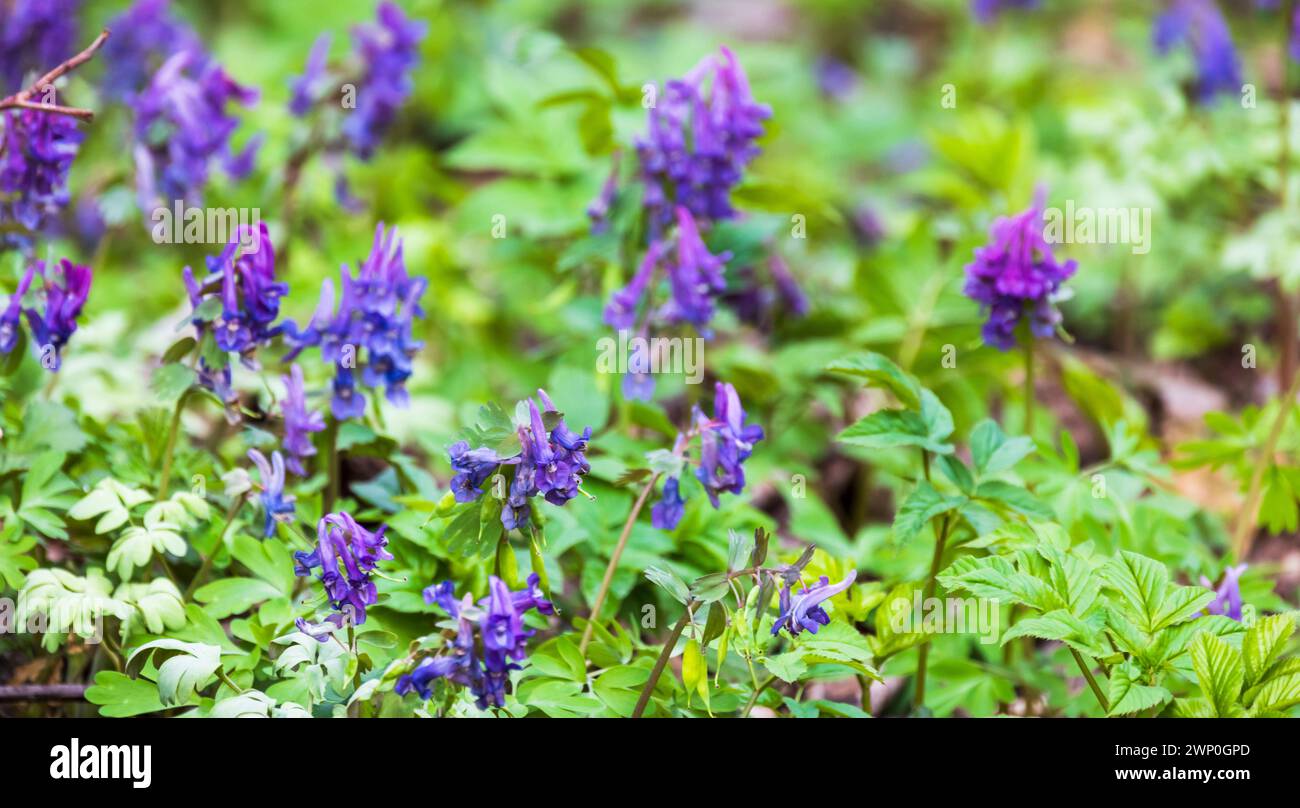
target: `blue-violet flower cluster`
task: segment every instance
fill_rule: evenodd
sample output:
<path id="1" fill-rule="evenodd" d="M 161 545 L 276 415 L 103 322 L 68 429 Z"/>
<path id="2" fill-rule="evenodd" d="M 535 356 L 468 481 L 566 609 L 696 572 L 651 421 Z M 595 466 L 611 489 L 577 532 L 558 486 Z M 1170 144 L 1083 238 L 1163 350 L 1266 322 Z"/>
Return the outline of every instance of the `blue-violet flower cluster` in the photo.
<path id="1" fill-rule="evenodd" d="M 985 343 L 1006 351 L 1015 345 L 1015 332 L 1020 323 L 1027 320 L 1032 336 L 1043 338 L 1052 336 L 1062 318 L 1056 305 L 1063 282 L 1073 275 L 1076 269 L 1076 261 L 1058 262 L 1044 236 L 1043 203 L 1041 197 L 1031 208 L 1013 217 L 999 217 L 991 226 L 989 244 L 975 250 L 974 260 L 966 266 L 965 294 L 981 305 L 989 315 L 982 332 Z"/>
<path id="2" fill-rule="evenodd" d="M 521 669 L 518 663 L 526 659 L 526 642 L 535 632 L 523 627 L 523 615 L 534 608 L 542 615 L 554 615 L 553 604 L 544 597 L 539 585 L 539 576 L 534 572 L 528 577 L 526 589 L 512 592 L 504 581 L 494 575 L 489 577 L 489 594 L 475 604 L 468 594 L 457 601 L 451 580 L 426 588 L 423 593 L 426 602 L 438 604 L 456 624 L 456 637 L 449 646 L 447 653 L 425 658 L 408 674 L 401 676 L 396 683 L 395 692 L 403 696 L 413 691 L 426 700 L 432 697 L 431 683 L 440 677 L 470 690 L 480 710 L 503 706 L 508 687 L 510 671 Z"/>
<path id="3" fill-rule="evenodd" d="M 1153 41 L 1156 51 L 1163 55 L 1179 44 L 1186 44 L 1195 60 L 1197 72 L 1196 90 L 1199 102 L 1210 103 L 1218 93 L 1235 94 L 1241 92 L 1242 80 L 1239 60 L 1228 25 L 1214 0 L 1171 0 L 1165 10 L 1156 19 L 1153 32 Z"/>
<path id="4" fill-rule="evenodd" d="M 821 605 L 825 601 L 849 588 L 856 580 L 856 571 L 850 571 L 842 581 L 832 585 L 826 576 L 822 576 L 817 584 L 811 587 L 801 586 L 797 592 L 792 592 L 792 584 L 782 589 L 779 599 L 779 615 L 771 630 L 772 635 L 777 635 L 783 628 L 792 636 L 797 636 L 804 631 L 816 634 L 822 626 L 829 624 L 830 618 Z"/>
<path id="5" fill-rule="evenodd" d="M 742 463 L 751 456 L 755 444 L 765 437 L 761 426 L 746 422 L 746 415 L 734 386 L 718 382 L 715 386 L 713 418 L 706 417 L 697 405 L 691 413 L 692 424 L 689 431 L 678 436 L 673 452 L 682 457 L 691 439 L 698 437 L 700 444 L 695 474 L 715 509 L 720 507 L 719 494 L 725 492 L 738 494 L 743 491 L 746 481 Z M 680 479 L 676 474 L 666 477 L 660 500 L 651 508 L 652 524 L 659 529 L 674 530 L 684 514 L 685 501 L 680 490 Z"/>
<path id="6" fill-rule="evenodd" d="M 372 576 L 380 561 L 394 558 L 386 549 L 385 525 L 374 532 L 366 530 L 348 513 L 340 512 L 323 516 L 318 525 L 318 545 L 314 551 L 295 551 L 295 576 L 308 577 L 315 571 L 324 588 L 327 598 L 335 612 L 317 625 L 300 618 L 296 623 L 298 629 L 324 643 L 333 630 L 348 624 L 359 625 L 366 621 L 366 608 L 377 603 L 378 595 Z"/>
<path id="7" fill-rule="evenodd" d="M 546 416 L 555 420 L 554 426 L 547 431 L 543 412 L 531 398 L 527 401 L 528 423 L 517 425 L 520 453 L 502 458 L 492 449 L 483 447 L 471 449 L 467 441 L 458 441 L 448 448 L 454 476 L 450 485 L 456 501 L 462 503 L 476 501 L 483 493 L 483 485 L 501 465 L 514 466 L 514 475 L 500 516 L 504 529 L 522 528 L 528 524 L 531 511 L 530 499 L 539 494 L 552 504 L 562 506 L 578 495 L 583 476 L 590 470 L 585 454 L 591 434 L 590 426 L 578 435 L 569 429 L 544 390 L 539 390 L 538 395 L 542 402 Z"/>
<path id="8" fill-rule="evenodd" d="M 20 329 L 19 314 L 24 314 L 31 332 L 33 346 L 41 356 L 48 369 L 57 371 L 61 364 L 62 351 L 77 328 L 77 319 L 89 295 L 93 275 L 89 267 L 74 264 L 63 258 L 56 269 L 49 269 L 43 261 L 36 261 L 28 268 L 0 316 L 0 353 L 9 354 L 18 342 Z M 37 275 L 43 279 L 44 309 L 22 306 L 22 300 Z"/>
<path id="9" fill-rule="evenodd" d="M 78 151 L 83 136 L 74 118 L 30 109 L 5 112 L 3 138 L 0 142 L 0 194 L 9 198 L 0 202 L 0 224 L 12 222 L 29 231 L 38 231 L 50 216 L 58 212 L 68 202 L 67 181 L 68 173 Z"/>
<path id="10" fill-rule="evenodd" d="M 369 388 L 385 387 L 387 400 L 398 406 L 406 406 L 410 400 L 404 384 L 412 373 L 412 358 L 424 344 L 412 337 L 412 320 L 424 314 L 418 303 L 427 285 L 426 279 L 408 276 L 396 228 L 386 231 L 382 222 L 377 227 L 371 253 L 354 277 L 344 264 L 341 275 L 342 296 L 335 311 L 334 288 L 329 278 L 323 282 L 319 306 L 305 330 L 288 321 L 285 325 L 286 337 L 294 347 L 287 359 L 291 360 L 308 347 L 319 347 L 323 360 L 336 364 L 331 410 L 336 419 L 360 418 L 365 412 L 365 397 L 357 392 L 354 368 L 362 364 L 361 381 Z M 365 349 L 364 363 L 359 354 Z"/>
<path id="11" fill-rule="evenodd" d="M 264 513 L 263 538 L 268 538 L 275 533 L 275 522 L 290 520 L 295 509 L 293 496 L 285 494 L 285 463 L 280 451 L 273 451 L 270 464 L 265 456 L 257 449 L 250 449 L 247 455 L 258 469 L 261 476 L 262 491 L 260 498 Z"/>

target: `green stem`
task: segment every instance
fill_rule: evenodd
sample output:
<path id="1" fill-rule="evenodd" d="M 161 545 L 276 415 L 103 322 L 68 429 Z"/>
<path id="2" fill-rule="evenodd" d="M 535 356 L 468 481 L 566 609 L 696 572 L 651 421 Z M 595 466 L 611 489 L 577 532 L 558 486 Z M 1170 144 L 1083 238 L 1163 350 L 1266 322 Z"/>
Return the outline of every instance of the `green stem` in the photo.
<path id="1" fill-rule="evenodd" d="M 356 666 L 352 679 L 353 690 L 354 694 L 360 686 L 360 664 L 357 652 L 357 646 L 355 628 L 349 619 L 347 630 L 349 650 L 355 662 Z M 359 702 L 354 702 L 348 707 L 348 717 L 353 718 L 359 717 Z"/>
<path id="2" fill-rule="evenodd" d="M 1110 709 L 1107 697 L 1102 691 L 1092 673 L 1077 650 L 1071 647 L 1070 651 L 1087 682 L 1104 712 L 1109 713 Z"/>
<path id="3" fill-rule="evenodd" d="M 216 672 L 219 679 L 238 694 L 241 694 L 245 691 L 240 687 L 219 667 Z"/>
<path id="4" fill-rule="evenodd" d="M 337 440 L 339 425 L 338 421 L 331 415 L 327 415 L 326 421 L 327 425 L 324 438 L 326 442 L 327 485 L 324 493 L 323 514 L 332 513 L 339 495 L 340 481 L 340 473 Z"/>
<path id="5" fill-rule="evenodd" d="M 769 676 L 767 680 L 757 687 L 746 704 L 740 717 L 745 718 L 749 716 L 758 699 L 764 691 L 776 681 L 776 676 Z"/>
<path id="6" fill-rule="evenodd" d="M 1034 344 L 1032 335 L 1026 334 L 1023 341 L 1024 362 L 1025 366 L 1024 387 L 1024 433 L 1032 439 L 1034 431 L 1034 417 L 1035 413 L 1034 400 L 1035 396 L 1034 371 Z"/>
<path id="7" fill-rule="evenodd" d="M 1273 466 L 1277 445 L 1286 422 L 1294 411 L 1297 397 L 1300 393 L 1300 373 L 1294 373 L 1287 390 L 1279 401 L 1279 410 L 1271 426 L 1260 456 L 1256 459 L 1244 505 L 1239 514 L 1232 538 L 1232 551 L 1238 562 L 1244 561 L 1249 552 L 1262 492 L 1262 484 L 1265 471 Z"/>
<path id="8" fill-rule="evenodd" d="M 166 446 L 165 446 L 158 498 L 159 501 L 165 500 L 168 495 L 174 453 L 184 406 L 189 396 L 188 388 L 178 398 L 171 418 Z"/>
<path id="9" fill-rule="evenodd" d="M 689 603 L 686 611 L 673 629 L 663 648 L 639 697 L 631 717 L 635 719 L 641 717 L 649 701 L 655 687 L 670 657 L 678 639 L 691 619 L 691 611 Z"/>
<path id="10" fill-rule="evenodd" d="M 940 567 L 945 546 L 951 527 L 952 520 L 949 515 L 945 515 L 942 525 L 936 539 L 934 552 L 923 596 L 923 603 L 928 602 L 934 595 L 937 585 L 937 575 Z M 914 703 L 915 707 L 919 709 L 924 706 L 927 668 L 930 640 L 927 636 L 923 641 L 918 651 L 918 657 Z"/>
<path id="11" fill-rule="evenodd" d="M 579 650 L 584 659 L 593 633 L 595 623 L 600 619 L 599 615 L 609 591 L 613 578 L 635 522 L 639 514 L 661 475 L 656 473 L 641 491 L 626 520 L 619 538 L 606 569 L 599 589 L 593 603 L 587 625 L 581 638 Z"/>
<path id="12" fill-rule="evenodd" d="M 241 494 L 237 497 L 228 510 L 226 516 L 226 522 L 218 541 L 208 556 L 204 558 L 199 569 L 191 580 L 183 595 L 183 600 L 189 600 L 210 571 L 216 557 L 223 546 L 238 513 L 245 501 L 245 496 Z"/>

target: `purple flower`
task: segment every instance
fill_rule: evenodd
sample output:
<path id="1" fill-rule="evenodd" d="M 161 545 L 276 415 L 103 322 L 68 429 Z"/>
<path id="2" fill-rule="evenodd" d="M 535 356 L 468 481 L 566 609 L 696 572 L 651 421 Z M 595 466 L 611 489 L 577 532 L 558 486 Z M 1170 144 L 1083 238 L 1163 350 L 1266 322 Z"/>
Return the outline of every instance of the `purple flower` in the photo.
<path id="1" fill-rule="evenodd" d="M 0 145 L 0 194 L 10 195 L 12 199 L 6 203 L 0 203 L 0 222 L 11 220 L 30 231 L 39 230 L 49 215 L 56 213 L 68 202 L 67 181 L 68 173 L 84 136 L 73 118 L 29 109 L 6 112 L 4 122 L 4 137 Z"/>
<path id="2" fill-rule="evenodd" d="M 35 273 L 34 267 L 29 267 L 22 277 L 16 290 L 9 298 L 5 309 L 0 312 L 0 353 L 9 354 L 18 342 L 21 332 L 22 299 L 30 286 Z"/>
<path id="3" fill-rule="evenodd" d="M 301 460 L 316 454 L 316 450 L 311 441 L 310 434 L 324 430 L 325 424 L 321 414 L 307 407 L 302 368 L 295 363 L 291 366 L 290 375 L 281 378 L 287 392 L 281 406 L 284 424 L 283 447 L 287 456 L 286 464 L 291 471 L 301 476 L 306 474 Z"/>
<path id="4" fill-rule="evenodd" d="M 457 635 L 443 654 L 423 658 L 410 673 L 399 677 L 394 692 L 403 696 L 413 691 L 426 700 L 432 697 L 431 685 L 435 679 L 444 679 L 469 690 L 480 710 L 503 706 L 509 686 L 509 671 L 518 670 L 526 655 L 526 641 L 536 633 L 523 627 L 523 615 L 533 608 L 545 615 L 555 614 L 553 606 L 541 593 L 539 576 L 535 572 L 528 577 L 526 590 L 514 592 L 497 576 L 489 576 L 489 594 L 474 604 L 467 595 L 463 600 L 456 600 L 452 581 L 424 589 L 425 602 L 438 604 L 457 624 Z"/>
<path id="5" fill-rule="evenodd" d="M 508 530 L 525 527 L 531 514 L 530 498 L 539 494 L 552 504 L 561 506 L 578 495 L 583 476 L 591 469 L 584 456 L 591 434 L 589 426 L 580 435 L 569 429 L 544 390 L 537 390 L 546 414 L 556 421 L 548 432 L 542 410 L 531 398 L 527 402 L 528 423 L 516 425 L 521 452 L 505 459 L 489 448 L 471 449 L 467 441 L 459 441 L 448 448 L 454 476 L 450 486 L 458 502 L 472 502 L 482 494 L 482 485 L 502 464 L 516 467 L 501 515 L 502 525 Z"/>
<path id="6" fill-rule="evenodd" d="M 1070 260 L 1059 264 L 1043 234 L 1043 205 L 1041 197 L 1030 209 L 1014 217 L 999 217 L 991 227 L 989 244 L 975 251 L 974 260 L 966 266 L 965 294 L 980 304 L 989 315 L 983 329 L 984 342 L 1005 351 L 1015 345 L 1015 330 L 1022 320 L 1027 320 L 1031 335 L 1041 338 L 1051 337 L 1062 318 L 1054 303 L 1061 286 L 1076 271 L 1076 261 Z"/>
<path id="7" fill-rule="evenodd" d="M 113 34 L 103 46 L 103 61 L 109 66 L 104 79 L 104 91 L 109 97 L 119 100 L 130 100 L 145 87 L 167 58 L 181 51 L 189 52 L 199 63 L 206 60 L 201 42 L 192 28 L 171 15 L 168 0 L 139 0 L 125 12 L 112 19 L 108 25 Z"/>
<path id="8" fill-rule="evenodd" d="M 604 311 L 604 322 L 617 329 L 632 329 L 636 323 L 638 309 L 647 289 L 655 274 L 659 262 L 664 252 L 661 242 L 654 241 L 650 245 L 637 271 L 627 286 L 612 295 Z"/>
<path id="9" fill-rule="evenodd" d="M 663 486 L 661 499 L 651 508 L 652 526 L 662 530 L 674 530 L 680 522 L 684 515 L 685 501 L 681 496 L 679 490 L 679 479 L 675 476 L 667 478 Z"/>
<path id="10" fill-rule="evenodd" d="M 292 93 L 289 105 L 290 112 L 297 117 L 302 117 L 308 113 L 312 105 L 319 99 L 327 81 L 328 54 L 332 37 L 328 34 L 322 34 L 317 38 L 310 52 L 303 74 L 295 78 L 292 84 Z"/>
<path id="11" fill-rule="evenodd" d="M 1222 583 L 1216 588 L 1213 583 L 1203 575 L 1200 580 L 1201 585 L 1215 591 L 1215 597 L 1207 607 L 1205 614 L 1218 615 L 1224 615 L 1240 623 L 1243 618 L 1243 604 L 1240 590 L 1239 579 L 1249 566 L 1243 563 L 1225 570 Z"/>
<path id="12" fill-rule="evenodd" d="M 286 283 L 275 281 L 275 252 L 265 223 L 260 223 L 256 230 L 246 226 L 239 227 L 219 256 L 206 258 L 209 274 L 200 284 L 189 267 L 185 267 L 183 275 L 195 312 L 191 320 L 201 335 L 211 328 L 216 345 L 223 351 L 237 353 L 248 359 L 259 345 L 266 344 L 280 332 L 283 326 L 273 325 L 279 313 L 280 300 L 289 291 Z M 209 318 L 202 313 L 205 301 L 215 291 L 219 294 L 220 314 Z"/>
<path id="13" fill-rule="evenodd" d="M 28 75 L 39 76 L 56 66 L 75 52 L 75 37 L 80 4 L 79 0 L 13 0 L 0 4 L 0 97 L 21 90 Z"/>
<path id="14" fill-rule="evenodd" d="M 325 515 L 318 524 L 318 546 L 310 553 L 299 551 L 295 553 L 295 576 L 306 577 L 319 567 L 317 577 L 322 583 L 331 606 L 342 615 L 342 619 L 357 625 L 365 623 L 367 607 L 377 603 L 378 593 L 371 577 L 380 560 L 390 560 L 394 557 L 384 549 L 388 541 L 384 535 L 386 526 L 381 526 L 378 531 L 370 532 L 361 526 L 346 512 Z"/>
<path id="15" fill-rule="evenodd" d="M 46 264 L 40 260 L 35 263 L 36 272 L 44 279 L 45 308 L 43 313 L 32 307 L 24 310 L 32 335 L 35 346 L 42 349 L 47 345 L 54 348 L 52 369 L 57 370 L 61 362 L 62 350 L 78 327 L 76 321 L 88 297 L 92 281 L 92 270 L 88 267 L 73 264 L 66 259 L 61 259 L 58 271 L 47 274 Z"/>
<path id="16" fill-rule="evenodd" d="M 753 101 L 746 75 L 730 50 L 723 46 L 717 56 L 706 57 L 682 79 L 668 82 L 661 97 L 648 113 L 647 134 L 636 143 L 642 181 L 645 185 L 644 203 L 650 215 L 652 235 L 671 224 L 676 206 L 685 206 L 694 217 L 710 222 L 733 217 L 730 192 L 743 176 L 744 169 L 760 151 L 755 142 L 764 132 L 762 122 L 771 116 L 771 108 Z"/>
<path id="17" fill-rule="evenodd" d="M 486 447 L 471 450 L 467 441 L 458 441 L 450 446 L 448 450 L 452 469 L 456 473 L 451 480 L 451 489 L 457 502 L 465 503 L 475 501 L 483 494 L 482 486 L 501 464 L 518 463 L 517 459 L 506 459 L 499 457 L 495 451 Z"/>
<path id="18" fill-rule="evenodd" d="M 1037 9 L 1041 0 L 971 0 L 971 11 L 979 22 L 985 24 L 991 23 L 1002 12 L 1013 9 L 1024 10 Z"/>
<path id="19" fill-rule="evenodd" d="M 256 449 L 250 449 L 246 455 L 256 465 L 260 473 L 263 491 L 260 497 L 264 512 L 264 524 L 263 537 L 268 538 L 274 534 L 276 521 L 288 521 L 294 512 L 294 497 L 285 495 L 285 463 L 279 451 L 273 451 L 270 465 L 262 453 Z"/>
<path id="20" fill-rule="evenodd" d="M 343 125 L 343 134 L 351 142 L 353 150 L 361 159 L 368 159 L 412 91 L 411 73 L 419 57 L 418 44 L 423 39 L 427 26 L 423 21 L 409 20 L 397 6 L 390 2 L 379 4 L 377 24 L 357 26 L 352 33 L 359 59 L 365 66 L 365 73 L 357 89 L 357 107 L 351 111 Z"/>
<path id="21" fill-rule="evenodd" d="M 371 254 L 353 277 L 346 264 L 342 269 L 342 295 L 336 312 L 333 285 L 326 278 L 316 313 L 304 330 L 289 322 L 284 325 L 287 338 L 294 347 L 289 356 L 290 361 L 308 347 L 319 346 L 323 360 L 336 363 L 332 412 L 337 420 L 361 416 L 365 409 L 365 397 L 357 394 L 353 366 L 362 364 L 362 383 L 372 388 L 385 387 L 387 399 L 398 406 L 406 406 L 408 399 L 405 383 L 412 373 L 411 359 L 424 343 L 412 339 L 413 317 L 424 317 L 418 302 L 427 285 L 426 279 L 408 276 L 396 228 L 387 231 L 381 222 L 377 227 Z M 365 362 L 361 363 L 360 352 L 365 348 Z"/>
<path id="22" fill-rule="evenodd" d="M 1219 92 L 1231 94 L 1240 92 L 1242 81 L 1239 61 L 1228 26 L 1214 0 L 1170 0 L 1166 10 L 1156 18 L 1153 33 L 1153 41 L 1156 51 L 1162 55 L 1168 53 L 1174 46 L 1185 43 L 1191 51 L 1197 66 L 1197 96 L 1202 103 L 1210 103 Z"/>
<path id="23" fill-rule="evenodd" d="M 827 577 L 822 576 L 817 584 L 810 588 L 804 587 L 792 595 L 789 584 L 780 593 L 780 614 L 771 631 L 772 635 L 777 635 L 784 627 L 792 637 L 806 630 L 816 635 L 820 627 L 829 624 L 830 617 L 819 604 L 849 588 L 855 581 L 857 571 L 852 571 L 839 583 L 831 585 Z"/>
<path id="24" fill-rule="evenodd" d="M 700 428 L 701 451 L 697 477 L 703 485 L 714 507 L 719 507 L 718 493 L 725 491 L 738 494 L 744 489 L 745 479 L 742 464 L 752 453 L 754 444 L 765 437 L 763 429 L 757 425 L 744 423 L 746 416 L 734 387 L 718 382 L 715 388 L 714 418 L 706 421 L 697 409 L 696 417 Z"/>
<path id="25" fill-rule="evenodd" d="M 731 255 L 729 251 L 714 255 L 709 252 L 700 235 L 694 219 L 686 208 L 679 206 L 676 210 L 677 224 L 677 260 L 668 264 L 667 273 L 672 295 L 670 301 L 665 304 L 661 313 L 668 323 L 689 322 L 701 329 L 706 328 L 713 315 L 713 297 L 726 290 L 724 268 Z"/>
<path id="26" fill-rule="evenodd" d="M 258 93 L 233 81 L 221 67 L 192 52 L 182 51 L 171 56 L 154 75 L 147 88 L 132 99 L 135 115 L 135 156 L 139 202 L 143 210 L 151 210 L 166 200 L 200 201 L 213 163 L 220 162 L 231 177 L 240 178 L 251 166 L 252 155 L 259 144 L 255 137 L 241 154 L 232 153 L 230 139 L 240 120 L 225 110 L 230 102 L 245 106 L 257 101 Z"/>

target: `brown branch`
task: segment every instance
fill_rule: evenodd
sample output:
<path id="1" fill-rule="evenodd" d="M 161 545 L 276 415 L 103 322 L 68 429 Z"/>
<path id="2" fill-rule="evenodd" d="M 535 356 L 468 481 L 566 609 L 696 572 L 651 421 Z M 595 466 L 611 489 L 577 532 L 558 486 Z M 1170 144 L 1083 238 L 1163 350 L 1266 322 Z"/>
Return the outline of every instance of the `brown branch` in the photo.
<path id="1" fill-rule="evenodd" d="M 91 120 L 95 114 L 90 110 L 79 108 L 42 104 L 31 101 L 32 96 L 49 86 L 67 73 L 88 61 L 107 39 L 111 33 L 105 28 L 88 47 L 52 69 L 26 89 L 0 100 L 0 109 L 19 108 L 40 110 L 55 114 L 71 116 L 83 120 Z"/>
<path id="2" fill-rule="evenodd" d="M 81 684 L 32 684 L 30 685 L 0 685 L 0 702 L 83 701 L 87 685 Z"/>

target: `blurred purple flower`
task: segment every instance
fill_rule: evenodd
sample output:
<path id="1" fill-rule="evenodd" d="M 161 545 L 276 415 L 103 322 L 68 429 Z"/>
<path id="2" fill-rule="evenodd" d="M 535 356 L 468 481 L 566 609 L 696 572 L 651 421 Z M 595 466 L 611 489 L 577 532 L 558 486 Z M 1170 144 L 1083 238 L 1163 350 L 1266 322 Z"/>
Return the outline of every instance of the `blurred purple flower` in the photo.
<path id="1" fill-rule="evenodd" d="M 319 36 L 314 43 L 309 53 L 308 59 L 302 75 L 295 77 L 291 85 L 291 99 L 289 105 L 290 112 L 297 117 L 302 117 L 308 113 L 311 107 L 319 98 L 327 82 L 328 52 L 333 38 L 327 33 Z"/>
<path id="2" fill-rule="evenodd" d="M 418 46 L 425 34 L 427 26 L 423 21 L 408 19 L 398 7 L 389 1 L 379 4 L 377 23 L 354 27 L 353 37 L 358 56 L 365 67 L 365 73 L 357 89 L 357 107 L 351 111 L 343 125 L 343 133 L 360 159 L 369 159 L 379 141 L 395 119 L 397 111 L 405 102 L 413 89 L 411 73 L 419 57 Z"/>
<path id="3" fill-rule="evenodd" d="M 1005 351 L 1014 346 L 1016 329 L 1022 320 L 1027 320 L 1032 336 L 1042 338 L 1051 337 L 1062 318 L 1055 304 L 1061 286 L 1076 270 L 1076 261 L 1057 262 L 1051 246 L 1044 238 L 1043 203 L 1041 196 L 1031 208 L 1013 217 L 998 217 L 991 226 L 989 244 L 975 250 L 974 260 L 966 266 L 965 294 L 980 305 L 989 315 L 983 329 L 984 342 Z"/>
<path id="4" fill-rule="evenodd" d="M 24 311 L 32 334 L 34 346 L 41 351 L 47 346 L 54 348 L 52 369 L 56 371 L 60 367 L 62 351 L 77 328 L 77 319 L 88 297 L 92 281 L 92 270 L 88 267 L 73 264 L 66 259 L 61 259 L 58 270 L 47 273 L 46 264 L 42 261 L 35 262 L 35 271 L 44 279 L 45 308 L 43 313 L 34 308 L 28 308 Z"/>
<path id="5" fill-rule="evenodd" d="M 772 636 L 778 634 L 783 627 L 791 636 L 796 636 L 805 630 L 816 635 L 820 628 L 830 623 L 830 617 L 820 605 L 826 600 L 848 589 L 856 580 L 856 571 L 852 571 L 839 583 L 831 585 L 827 576 L 822 576 L 812 588 L 804 587 L 792 595 L 790 584 L 781 590 L 779 606 L 781 613 L 771 629 Z"/>
<path id="6" fill-rule="evenodd" d="M 258 449 L 249 449 L 247 456 L 259 470 L 263 490 L 260 497 L 264 513 L 263 538 L 268 538 L 274 534 L 276 522 L 291 519 L 295 510 L 294 497 L 285 495 L 285 463 L 280 451 L 274 451 L 269 465 L 266 457 Z"/>
<path id="7" fill-rule="evenodd" d="M 665 481 L 662 491 L 661 499 L 651 508 L 651 519 L 653 527 L 663 530 L 674 530 L 680 522 L 684 515 L 685 500 L 681 497 L 679 489 L 679 478 L 670 475 Z"/>
<path id="8" fill-rule="evenodd" d="M 170 57 L 152 78 L 146 90 L 133 97 L 137 191 L 141 208 L 147 212 L 167 200 L 201 201 L 213 162 L 218 160 L 231 178 L 241 178 L 249 169 L 261 138 L 253 138 L 240 154 L 232 153 L 230 139 L 240 120 L 226 111 L 230 102 L 248 107 L 258 99 L 258 92 L 233 81 L 221 67 L 192 52 L 181 51 Z"/>
<path id="9" fill-rule="evenodd" d="M 19 339 L 21 332 L 22 299 L 27 292 L 35 274 L 34 267 L 29 266 L 20 280 L 17 288 L 10 296 L 4 310 L 0 312 L 0 353 L 5 354 L 11 353 Z"/>
<path id="10" fill-rule="evenodd" d="M 1236 94 L 1240 92 L 1242 84 L 1239 60 L 1232 40 L 1231 31 L 1214 0 L 1170 0 L 1164 12 L 1159 15 L 1154 23 L 1153 40 L 1156 51 L 1163 56 L 1178 44 L 1186 44 L 1195 59 L 1197 70 L 1197 95 L 1201 103 L 1210 103 L 1218 93 Z"/>
<path id="11" fill-rule="evenodd" d="M 12 221 L 29 231 L 38 231 L 50 215 L 58 212 L 68 201 L 67 183 L 68 173 L 84 136 L 73 118 L 29 109 L 4 113 L 4 138 L 0 143 L 0 193 L 12 197 L 8 202 L 0 202 L 0 223 Z"/>
<path id="12" fill-rule="evenodd" d="M 1038 9 L 1041 0 L 971 0 L 971 10 L 973 14 L 980 23 L 987 24 L 991 22 L 1004 11 L 1016 9 L 1021 10 L 1027 10 Z"/>
<path id="13" fill-rule="evenodd" d="M 648 114 L 646 135 L 636 141 L 641 177 L 645 186 L 644 203 L 650 215 L 652 236 L 673 223 L 675 206 L 685 206 L 694 217 L 710 222 L 731 218 L 734 214 L 729 195 L 742 178 L 744 169 L 760 151 L 755 142 L 764 132 L 762 122 L 771 116 L 770 108 L 754 101 L 744 72 L 729 49 L 722 46 L 718 55 L 706 57 L 681 79 L 669 81 Z"/>
<path id="14" fill-rule="evenodd" d="M 80 0 L 10 0 L 0 3 L 0 97 L 22 89 L 26 79 L 39 77 L 74 54 L 77 22 L 80 15 Z"/>
<path id="15" fill-rule="evenodd" d="M 145 88 L 151 78 L 169 57 L 182 51 L 189 53 L 197 68 L 207 60 L 201 41 L 191 27 L 175 18 L 170 11 L 168 0 L 138 0 L 125 12 L 112 19 L 107 26 L 113 33 L 103 47 L 103 61 L 108 66 L 103 83 L 104 91 L 112 99 L 128 101 Z"/>
<path id="16" fill-rule="evenodd" d="M 287 392 L 282 403 L 284 427 L 283 447 L 287 456 L 286 464 L 291 471 L 301 476 L 306 474 L 302 460 L 316 454 L 316 449 L 311 441 L 311 434 L 325 429 L 323 415 L 307 407 L 302 368 L 296 363 L 291 366 L 289 375 L 281 377 Z"/>
<path id="17" fill-rule="evenodd" d="M 1215 597 L 1208 606 L 1205 613 L 1211 615 L 1225 615 L 1235 621 L 1241 622 L 1243 618 L 1243 603 L 1240 590 L 1239 579 L 1249 566 L 1245 564 L 1240 564 L 1226 569 L 1221 584 L 1216 588 L 1213 582 L 1203 575 L 1200 580 L 1201 585 L 1214 591 Z"/>
<path id="18" fill-rule="evenodd" d="M 765 437 L 761 426 L 745 423 L 746 415 L 733 385 L 719 382 L 715 386 L 714 416 L 707 420 L 696 408 L 696 418 L 701 441 L 700 460 L 696 475 L 705 488 L 712 504 L 716 509 L 720 505 L 718 494 L 722 492 L 741 493 L 746 483 L 742 465 L 751 455 L 754 445 Z"/>

